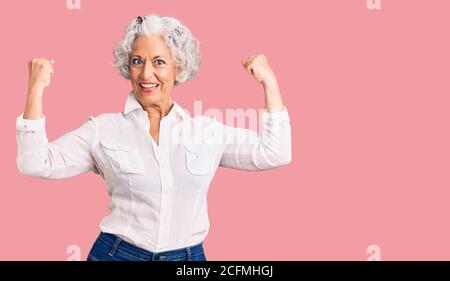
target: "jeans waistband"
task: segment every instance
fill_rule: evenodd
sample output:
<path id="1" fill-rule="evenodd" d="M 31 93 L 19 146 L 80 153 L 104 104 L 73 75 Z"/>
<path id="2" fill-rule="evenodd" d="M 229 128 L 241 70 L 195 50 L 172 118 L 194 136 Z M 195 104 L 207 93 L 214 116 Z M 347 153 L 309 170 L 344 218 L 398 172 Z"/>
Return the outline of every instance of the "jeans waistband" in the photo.
<path id="1" fill-rule="evenodd" d="M 124 240 L 117 235 L 103 232 L 101 232 L 98 238 L 112 247 L 111 254 L 113 254 L 118 250 L 127 253 L 145 260 L 161 260 L 170 259 L 171 257 L 186 254 L 188 257 L 192 255 L 203 251 L 203 243 L 183 248 L 172 250 L 160 252 L 153 252 L 146 250 Z"/>

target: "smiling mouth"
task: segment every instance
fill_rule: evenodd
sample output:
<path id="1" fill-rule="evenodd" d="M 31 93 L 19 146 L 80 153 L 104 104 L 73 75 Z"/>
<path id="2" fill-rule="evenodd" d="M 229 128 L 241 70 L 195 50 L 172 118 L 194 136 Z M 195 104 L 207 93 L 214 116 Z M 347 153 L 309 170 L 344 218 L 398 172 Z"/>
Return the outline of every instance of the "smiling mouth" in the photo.
<path id="1" fill-rule="evenodd" d="M 142 91 L 146 93 L 150 93 L 154 92 L 158 89 L 159 85 L 160 84 L 152 83 L 141 83 L 139 84 Z"/>

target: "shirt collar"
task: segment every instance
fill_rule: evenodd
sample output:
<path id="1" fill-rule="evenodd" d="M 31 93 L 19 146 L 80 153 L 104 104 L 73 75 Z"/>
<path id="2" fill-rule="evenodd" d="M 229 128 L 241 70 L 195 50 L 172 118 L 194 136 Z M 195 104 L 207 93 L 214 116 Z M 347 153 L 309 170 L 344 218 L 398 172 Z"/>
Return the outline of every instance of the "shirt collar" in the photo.
<path id="1" fill-rule="evenodd" d="M 132 111 L 139 109 L 143 110 L 142 106 L 136 98 L 134 94 L 134 92 L 130 92 L 127 98 L 124 109 L 123 113 L 126 115 Z M 185 119 L 189 116 L 188 115 L 180 105 L 174 101 L 174 104 L 171 110 L 169 111 L 168 116 L 173 116 L 173 114 L 175 114 L 182 118 L 180 119 Z"/>

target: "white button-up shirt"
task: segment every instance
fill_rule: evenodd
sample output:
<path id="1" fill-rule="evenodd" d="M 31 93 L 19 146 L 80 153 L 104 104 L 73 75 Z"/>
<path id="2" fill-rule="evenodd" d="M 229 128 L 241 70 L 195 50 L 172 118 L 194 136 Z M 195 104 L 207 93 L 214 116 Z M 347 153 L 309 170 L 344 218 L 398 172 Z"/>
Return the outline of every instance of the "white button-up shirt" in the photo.
<path id="1" fill-rule="evenodd" d="M 123 112 L 101 114 L 95 117 L 91 117 L 79 128 L 65 134 L 49 143 L 45 130 L 45 115 L 40 119 L 33 120 L 23 119 L 23 113 L 16 120 L 17 134 L 17 164 L 21 174 L 42 178 L 56 179 L 67 178 L 89 171 L 97 173 L 106 181 L 111 200 L 109 207 L 111 213 L 100 222 L 100 229 L 104 232 L 115 234 L 136 245 L 153 252 L 166 251 L 190 246 L 203 242 L 209 230 L 209 224 L 207 208 L 207 191 L 218 166 L 247 170 L 264 170 L 287 164 L 291 161 L 291 132 L 289 116 L 286 108 L 280 112 L 263 112 L 261 132 L 227 126 L 211 118 L 203 116 L 192 117 L 175 102 L 168 114 L 160 120 L 159 145 L 150 136 L 150 122 L 147 114 L 131 91 L 128 97 Z"/>

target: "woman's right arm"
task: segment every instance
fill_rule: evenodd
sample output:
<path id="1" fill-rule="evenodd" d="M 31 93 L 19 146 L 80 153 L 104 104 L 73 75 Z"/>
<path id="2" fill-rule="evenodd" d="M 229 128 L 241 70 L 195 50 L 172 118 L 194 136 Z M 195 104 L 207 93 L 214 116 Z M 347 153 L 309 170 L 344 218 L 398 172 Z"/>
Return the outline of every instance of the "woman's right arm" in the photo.
<path id="1" fill-rule="evenodd" d="M 18 168 L 21 174 L 35 177 L 44 178 L 58 179 L 71 177 L 91 170 L 98 172 L 91 152 L 93 147 L 97 141 L 97 130 L 95 122 L 93 118 L 91 118 L 79 128 L 75 130 L 65 134 L 52 142 L 48 142 L 47 136 L 45 130 L 45 117 L 42 113 L 42 99 L 45 89 L 50 83 L 51 76 L 53 72 L 53 62 L 43 58 L 34 59 L 29 62 L 29 77 L 28 94 L 24 113 L 17 118 L 16 123 L 17 156 L 16 159 Z"/>

